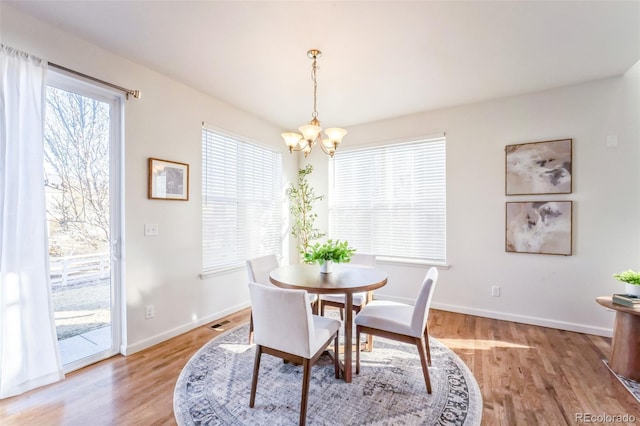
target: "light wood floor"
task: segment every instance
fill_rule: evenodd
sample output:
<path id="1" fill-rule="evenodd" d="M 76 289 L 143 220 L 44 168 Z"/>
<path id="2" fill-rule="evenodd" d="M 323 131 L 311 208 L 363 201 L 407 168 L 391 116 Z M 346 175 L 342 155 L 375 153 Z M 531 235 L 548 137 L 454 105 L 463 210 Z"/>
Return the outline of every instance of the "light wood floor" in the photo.
<path id="1" fill-rule="evenodd" d="M 588 335 L 440 311 L 431 310 L 430 333 L 460 356 L 473 372 L 482 391 L 483 401 L 483 425 L 550 425 L 579 424 L 577 413 L 588 413 L 593 416 L 631 414 L 640 422 L 640 405 L 622 386 L 601 361 L 609 355 L 610 339 Z M 175 425 L 172 396 L 176 380 L 184 365 L 197 349 L 220 333 L 206 325 L 129 357 L 117 356 L 67 375 L 64 381 L 12 398 L 0 401 L 0 423 L 4 425 Z M 243 310 L 224 319 L 231 321 L 222 328 L 228 329 L 249 320 L 249 310 Z"/>

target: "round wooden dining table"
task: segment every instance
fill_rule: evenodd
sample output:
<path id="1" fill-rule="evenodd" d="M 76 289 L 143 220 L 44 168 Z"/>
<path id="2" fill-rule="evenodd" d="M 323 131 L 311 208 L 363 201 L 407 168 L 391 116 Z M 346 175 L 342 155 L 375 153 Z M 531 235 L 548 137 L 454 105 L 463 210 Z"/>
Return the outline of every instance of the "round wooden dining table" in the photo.
<path id="1" fill-rule="evenodd" d="M 343 375 L 345 382 L 352 382 L 353 300 L 353 294 L 360 292 L 369 292 L 384 286 L 387 282 L 387 274 L 379 269 L 364 266 L 345 264 L 333 264 L 333 272 L 325 274 L 320 272 L 320 265 L 314 264 L 295 264 L 280 267 L 270 272 L 270 281 L 275 285 L 282 288 L 305 290 L 310 293 L 321 294 L 345 294 L 344 338 L 344 352 Z"/>

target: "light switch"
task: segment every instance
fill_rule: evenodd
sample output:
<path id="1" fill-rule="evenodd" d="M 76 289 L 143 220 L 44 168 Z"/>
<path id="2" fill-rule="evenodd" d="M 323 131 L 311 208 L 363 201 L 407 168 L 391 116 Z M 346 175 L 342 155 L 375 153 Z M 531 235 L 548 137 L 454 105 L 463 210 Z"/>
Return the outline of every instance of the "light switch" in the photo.
<path id="1" fill-rule="evenodd" d="M 618 145 L 618 140 L 617 135 L 608 135 L 606 138 L 606 147 L 609 148 L 616 148 Z"/>
<path id="2" fill-rule="evenodd" d="M 145 236 L 155 236 L 159 235 L 159 228 L 158 224 L 145 224 L 144 233 Z"/>

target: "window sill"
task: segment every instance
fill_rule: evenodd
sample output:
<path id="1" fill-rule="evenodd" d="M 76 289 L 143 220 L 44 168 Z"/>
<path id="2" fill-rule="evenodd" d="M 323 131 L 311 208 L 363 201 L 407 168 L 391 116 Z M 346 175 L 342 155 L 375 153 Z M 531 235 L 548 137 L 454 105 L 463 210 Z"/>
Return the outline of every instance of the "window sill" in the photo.
<path id="1" fill-rule="evenodd" d="M 199 274 L 199 278 L 203 280 L 216 276 L 224 275 L 230 273 L 244 269 L 246 268 L 245 264 L 238 264 L 229 266 L 226 267 L 213 269 L 204 271 Z"/>
<path id="2" fill-rule="evenodd" d="M 382 257 L 376 257 L 376 263 L 383 264 L 401 266 L 416 267 L 420 268 L 429 267 L 433 266 L 439 269 L 448 269 L 452 266 L 450 264 L 446 263 L 424 260 L 402 258 Z"/>

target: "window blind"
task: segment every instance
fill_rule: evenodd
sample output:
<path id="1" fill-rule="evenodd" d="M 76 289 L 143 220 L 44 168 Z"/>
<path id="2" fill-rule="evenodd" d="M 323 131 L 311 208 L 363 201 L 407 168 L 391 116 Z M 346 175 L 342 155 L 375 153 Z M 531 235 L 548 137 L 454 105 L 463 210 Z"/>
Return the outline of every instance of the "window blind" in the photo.
<path id="1" fill-rule="evenodd" d="M 202 129 L 202 211 L 203 273 L 240 265 L 244 263 L 247 259 L 273 253 L 280 256 L 282 251 L 282 159 L 280 153 L 207 128 Z"/>
<path id="2" fill-rule="evenodd" d="M 446 263 L 446 205 L 445 138 L 433 139 L 366 149 L 337 152 L 330 164 L 329 233 L 331 238 L 345 240 L 360 252 L 376 254 L 377 256 L 442 263 Z"/>

